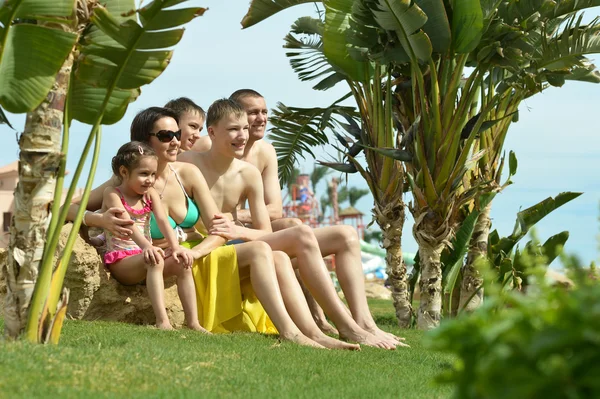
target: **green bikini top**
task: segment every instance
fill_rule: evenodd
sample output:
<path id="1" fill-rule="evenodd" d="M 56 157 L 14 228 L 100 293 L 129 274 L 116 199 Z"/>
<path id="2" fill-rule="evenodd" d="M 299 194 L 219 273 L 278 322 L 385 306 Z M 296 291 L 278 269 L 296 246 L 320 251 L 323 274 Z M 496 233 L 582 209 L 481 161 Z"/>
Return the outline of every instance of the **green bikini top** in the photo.
<path id="1" fill-rule="evenodd" d="M 181 223 L 177 224 L 171 216 L 168 216 L 169 225 L 174 229 L 180 228 L 185 229 L 194 227 L 200 217 L 200 210 L 194 201 L 188 196 L 182 183 L 176 171 L 169 165 L 170 170 L 175 176 L 187 200 L 187 211 L 186 215 Z M 164 237 L 159 228 L 153 213 L 152 212 L 150 222 L 150 233 L 152 239 L 162 239 Z"/>

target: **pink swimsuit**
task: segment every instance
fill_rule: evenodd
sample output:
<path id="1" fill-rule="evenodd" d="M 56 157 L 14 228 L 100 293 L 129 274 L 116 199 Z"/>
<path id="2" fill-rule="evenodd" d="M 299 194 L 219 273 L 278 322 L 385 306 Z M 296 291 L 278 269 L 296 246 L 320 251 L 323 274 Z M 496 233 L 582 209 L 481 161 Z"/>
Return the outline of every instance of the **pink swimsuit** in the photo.
<path id="1" fill-rule="evenodd" d="M 106 266 L 113 264 L 124 258 L 142 253 L 142 249 L 131 239 L 122 239 L 115 236 L 107 230 L 105 230 L 106 242 L 107 249 L 103 259 Z M 152 210 L 152 201 L 144 195 L 142 202 L 145 206 L 139 210 L 134 209 L 127 203 L 119 189 L 116 188 L 120 195 L 122 203 L 131 218 L 134 222 L 134 226 L 142 233 L 149 242 L 153 242 L 150 235 L 150 217 Z"/>

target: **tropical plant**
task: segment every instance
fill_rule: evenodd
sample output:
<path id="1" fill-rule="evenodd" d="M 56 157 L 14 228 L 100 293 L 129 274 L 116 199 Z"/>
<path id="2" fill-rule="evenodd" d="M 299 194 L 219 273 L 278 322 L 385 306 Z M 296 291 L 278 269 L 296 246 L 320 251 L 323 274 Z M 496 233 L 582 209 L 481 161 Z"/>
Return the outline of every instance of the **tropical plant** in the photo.
<path id="1" fill-rule="evenodd" d="M 365 150 L 367 170 L 363 170 L 348 146 L 346 154 L 351 165 L 365 177 L 375 198 L 376 219 L 385 225 L 391 217 L 379 218 L 382 205 L 397 202 L 380 200 L 383 194 L 401 199 L 404 177 L 398 159 L 406 161 L 406 175 L 414 200 L 409 207 L 415 220 L 413 234 L 419 246 L 421 298 L 417 325 L 427 330 L 440 322 L 442 306 L 442 271 L 441 256 L 461 220 L 464 206 L 473 202 L 483 193 L 496 193 L 499 161 L 508 126 L 522 100 L 543 90 L 550 84 L 560 86 L 567 80 L 598 82 L 600 77 L 585 55 L 600 51 L 600 25 L 597 19 L 585 25 L 578 11 L 600 4 L 599 0 L 563 1 L 541 5 L 539 1 L 505 2 L 494 0 L 473 0 L 451 3 L 439 1 L 325 0 L 325 23 L 296 23 L 292 32 L 321 34 L 323 43 L 302 41 L 308 53 L 302 63 L 292 54 L 292 65 L 303 80 L 330 74 L 315 88 L 325 88 L 343 76 L 350 86 L 361 114 L 362 126 L 354 129 L 356 143 Z M 303 2 L 254 0 L 243 22 L 248 27 L 282 9 Z M 382 163 L 376 163 L 373 158 L 382 154 Z M 482 228 L 488 211 L 484 209 L 481 222 Z M 485 242 L 480 233 L 473 239 Z M 385 236 L 389 228 L 381 226 Z M 471 173 L 476 167 L 482 168 L 479 172 Z M 489 131 L 497 124 L 495 134 Z"/>
<path id="2" fill-rule="evenodd" d="M 554 197 L 549 197 L 538 203 L 518 213 L 513 231 L 509 236 L 500 238 L 498 231 L 494 230 L 490 234 L 486 234 L 485 253 L 474 262 L 487 264 L 496 274 L 495 280 L 503 286 L 519 289 L 523 287 L 527 271 L 522 263 L 523 253 L 528 253 L 529 257 L 541 255 L 545 257 L 544 261 L 550 263 L 558 256 L 569 235 L 566 230 L 551 237 L 542 245 L 534 245 L 538 240 L 533 240 L 526 243 L 523 250 L 518 250 L 517 245 L 538 222 L 555 210 L 581 195 L 581 193 L 563 192 Z M 478 227 L 482 212 L 487 210 L 496 193 L 487 193 L 480 196 L 478 206 L 473 209 L 464 220 L 452 241 L 451 250 L 446 250 L 442 256 L 442 261 L 445 266 L 443 273 L 444 312 L 448 315 L 452 315 L 464 310 L 470 311 L 468 304 L 484 289 L 481 284 L 469 291 L 470 297 L 462 298 L 464 291 L 460 290 L 461 297 L 458 303 L 454 303 L 456 288 L 460 286 L 461 274 L 465 257 L 469 258 L 470 245 L 473 241 L 473 236 L 478 233 Z"/>
<path id="3" fill-rule="evenodd" d="M 348 85 L 352 93 L 340 99 L 333 106 L 351 96 L 356 102 L 362 126 L 356 122 L 355 113 L 347 110 L 326 114 L 333 119 L 328 127 L 339 138 L 344 154 L 344 163 L 320 163 L 343 173 L 360 173 L 367 183 L 374 198 L 374 215 L 384 235 L 383 245 L 386 250 L 386 260 L 397 317 L 401 326 L 409 327 L 412 311 L 407 293 L 406 276 L 406 267 L 403 262 L 401 246 L 401 234 L 404 221 L 404 203 L 402 197 L 404 190 L 404 170 L 400 161 L 408 159 L 408 153 L 389 148 L 394 147 L 399 136 L 395 134 L 391 102 L 391 86 L 382 85 L 382 81 L 390 75 L 386 65 L 354 60 L 349 57 L 345 36 L 352 7 L 352 1 L 327 1 L 326 5 L 325 22 L 314 18 L 304 17 L 297 20 L 285 40 L 292 66 L 302 80 L 320 79 L 314 89 L 325 90 L 344 80 Z M 253 1 L 247 15 L 241 23 L 247 27 L 273 14 L 283 8 L 302 3 L 302 1 Z M 270 137 L 279 144 L 278 152 L 299 153 L 303 151 L 291 144 L 300 140 L 302 132 L 297 130 L 273 130 Z M 297 108 L 295 118 L 299 118 L 312 110 Z M 281 115 L 274 114 L 271 120 L 274 125 L 281 124 Z M 366 169 L 357 157 L 365 149 Z M 328 142 L 326 134 L 322 128 L 320 134 L 322 143 Z M 336 132 L 340 127 L 347 132 L 347 137 Z M 285 173 L 279 173 L 282 179 L 286 178 Z M 281 156 L 279 162 L 285 161 Z"/>
<path id="4" fill-rule="evenodd" d="M 317 191 L 317 187 L 319 182 L 328 175 L 331 171 L 329 168 L 323 166 L 317 165 L 315 165 L 310 175 L 310 179 L 313 193 L 314 193 L 316 197 Z"/>
<path id="5" fill-rule="evenodd" d="M 456 361 L 438 376 L 438 382 L 452 384 L 455 388 L 453 398 L 551 397 L 571 397 L 575 398 L 596 397 L 600 394 L 600 385 L 594 375 L 600 372 L 598 364 L 600 360 L 600 288 L 596 279 L 590 278 L 593 268 L 583 269 L 576 260 L 565 255 L 561 256 L 562 263 L 571 274 L 576 286 L 568 290 L 561 286 L 547 284 L 543 275 L 551 260 L 527 250 L 520 261 L 529 276 L 522 282 L 535 281 L 536 290 L 529 290 L 527 296 L 518 291 L 503 289 L 503 284 L 494 280 L 494 272 L 489 278 L 485 270 L 487 298 L 483 306 L 472 313 L 444 323 L 440 328 L 430 333 L 427 342 L 431 348 L 453 354 Z M 534 238 L 532 247 L 537 248 L 541 246 Z"/>
<path id="6" fill-rule="evenodd" d="M 379 230 L 374 230 L 366 229 L 364 233 L 364 240 L 367 242 L 372 242 L 374 241 L 378 243 L 381 242 L 382 238 L 382 232 Z"/>
<path id="7" fill-rule="evenodd" d="M 171 8 L 182 0 L 155 0 L 136 10 L 134 0 L 104 0 L 101 5 L 93 0 L 58 0 L 54 1 L 22 0 L 4 2 L 0 9 L 1 34 L 0 63 L 0 104 L 10 112 L 29 112 L 24 132 L 19 141 L 20 151 L 19 181 L 15 194 L 15 214 L 11 223 L 8 262 L 3 272 L 7 275 L 7 301 L 5 307 L 5 330 L 7 336 L 17 338 L 24 330 L 26 339 L 35 342 L 58 342 L 68 299 L 68 291 L 62 289 L 64 276 L 89 195 L 97 165 L 101 136 L 101 124 L 112 124 L 121 119 L 130 103 L 139 96 L 141 86 L 150 83 L 165 70 L 173 53 L 166 49 L 178 43 L 183 33 L 182 25 L 203 14 L 204 8 Z M 61 228 L 66 219 L 67 207 L 60 211 L 70 125 L 73 119 L 92 125 L 90 132 L 65 200 L 70 203 L 91 146 L 94 142 L 94 152 L 79 212 L 57 265 L 52 268 Z"/>

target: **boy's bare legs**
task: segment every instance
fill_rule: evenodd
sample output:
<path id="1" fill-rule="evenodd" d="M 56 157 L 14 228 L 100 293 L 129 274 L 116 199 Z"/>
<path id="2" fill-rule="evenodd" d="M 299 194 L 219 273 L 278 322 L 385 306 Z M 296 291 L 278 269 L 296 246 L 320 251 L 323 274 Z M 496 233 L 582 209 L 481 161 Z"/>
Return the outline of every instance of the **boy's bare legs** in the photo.
<path id="1" fill-rule="evenodd" d="M 318 327 L 325 333 L 328 334 L 338 335 L 339 333 L 328 321 L 322 309 L 312 295 L 302 280 L 297 269 L 297 260 L 293 259 L 292 261 L 296 270 L 297 279 L 303 292 L 313 318 Z M 272 220 L 272 230 L 275 232 L 285 229 L 302 225 L 303 223 L 300 219 L 294 218 L 284 218 L 280 219 Z"/>
<path id="2" fill-rule="evenodd" d="M 277 274 L 277 277 L 286 308 L 292 319 L 298 327 L 306 336 L 315 341 L 328 348 L 339 349 L 360 350 L 359 346 L 340 341 L 324 334 L 315 323 L 313 319 L 293 269 L 288 255 L 280 251 L 273 251 L 273 257 Z"/>
<path id="3" fill-rule="evenodd" d="M 321 331 L 322 331 L 326 334 L 339 335 L 339 333 L 336 328 L 331 325 L 327 319 L 322 309 L 312 295 L 302 280 L 299 270 L 297 268 L 297 261 L 295 258 L 293 261 L 296 276 L 299 284 L 311 313 L 312 317 L 314 321 Z"/>
<path id="4" fill-rule="evenodd" d="M 282 338 L 289 340 L 298 344 L 320 348 L 325 348 L 318 343 L 305 336 L 294 323 L 287 311 L 282 298 L 277 279 L 274 263 L 272 250 L 266 243 L 260 242 L 250 242 L 235 245 L 240 271 L 241 272 L 246 268 L 250 268 L 250 275 L 252 286 L 258 298 L 278 330 Z"/>
<path id="5" fill-rule="evenodd" d="M 368 331 L 383 338 L 394 339 L 401 339 L 378 328 L 369 309 L 365 293 L 365 284 L 361 261 L 360 246 L 357 233 L 353 227 L 340 225 L 320 228 L 313 230 L 323 256 L 335 255 L 336 263 L 336 273 L 353 317 L 359 326 Z"/>
<path id="6" fill-rule="evenodd" d="M 211 333 L 201 326 L 198 319 L 197 302 L 194 282 L 191 268 L 187 269 L 183 267 L 183 262 L 177 263 L 175 259 L 171 256 L 165 259 L 165 267 L 164 276 L 169 277 L 175 275 L 177 278 L 177 285 L 178 295 L 180 299 L 184 313 L 187 327 L 194 330 L 208 334 Z"/>
<path id="7" fill-rule="evenodd" d="M 398 342 L 392 339 L 380 337 L 363 329 L 352 318 L 337 295 L 324 263 L 317 241 L 310 227 L 303 225 L 262 236 L 260 240 L 268 243 L 273 250 L 280 250 L 298 259 L 298 265 L 302 279 L 309 289 L 311 293 L 337 327 L 341 337 L 355 342 L 387 349 L 395 349 Z"/>

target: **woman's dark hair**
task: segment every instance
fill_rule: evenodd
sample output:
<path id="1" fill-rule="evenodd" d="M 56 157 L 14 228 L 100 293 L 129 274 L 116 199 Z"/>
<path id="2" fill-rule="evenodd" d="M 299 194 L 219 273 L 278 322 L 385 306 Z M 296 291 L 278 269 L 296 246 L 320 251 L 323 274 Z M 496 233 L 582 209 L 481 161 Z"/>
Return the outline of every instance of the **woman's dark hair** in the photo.
<path id="1" fill-rule="evenodd" d="M 130 172 L 138 166 L 142 158 L 147 157 L 152 157 L 156 158 L 156 154 L 152 147 L 150 147 L 147 143 L 139 141 L 131 141 L 121 146 L 116 155 L 112 159 L 111 165 L 113 173 L 117 178 L 121 179 L 120 171 L 120 167 L 123 166 Z"/>
<path id="2" fill-rule="evenodd" d="M 167 117 L 173 118 L 179 124 L 179 119 L 176 113 L 168 109 L 160 107 L 151 107 L 139 112 L 135 117 L 132 122 L 130 130 L 131 141 L 137 141 L 148 142 L 150 137 L 149 135 L 152 131 L 156 122 L 161 119 Z"/>

